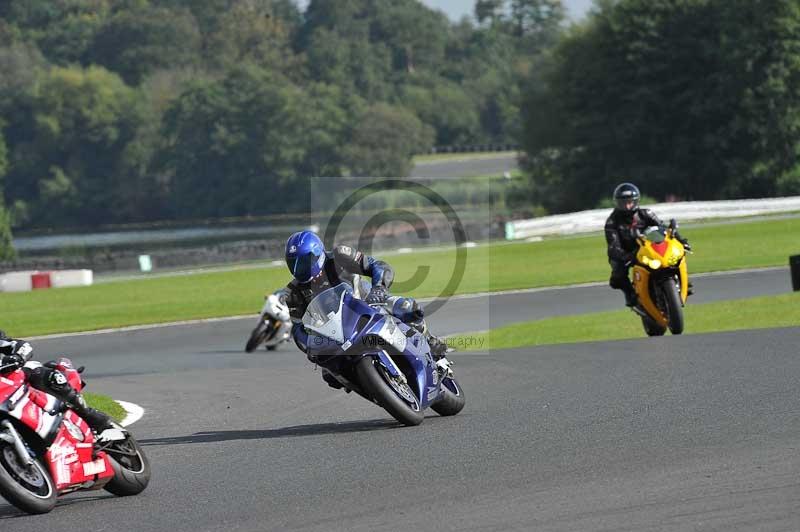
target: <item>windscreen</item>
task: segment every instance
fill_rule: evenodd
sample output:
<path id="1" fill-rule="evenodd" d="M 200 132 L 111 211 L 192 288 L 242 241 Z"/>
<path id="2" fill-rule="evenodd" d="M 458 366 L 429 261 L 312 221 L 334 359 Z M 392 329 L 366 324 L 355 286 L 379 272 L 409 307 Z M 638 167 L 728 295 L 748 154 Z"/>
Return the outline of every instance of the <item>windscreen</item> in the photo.
<path id="1" fill-rule="evenodd" d="M 352 288 L 348 285 L 343 283 L 322 292 L 315 297 L 308 306 L 301 321 L 307 330 L 340 343 L 344 343 L 344 334 L 342 324 L 343 297 L 347 293 L 352 293 Z"/>
<path id="2" fill-rule="evenodd" d="M 645 238 L 651 242 L 656 243 L 662 243 L 665 239 L 665 230 L 656 226 L 652 226 L 645 229 L 644 234 Z"/>

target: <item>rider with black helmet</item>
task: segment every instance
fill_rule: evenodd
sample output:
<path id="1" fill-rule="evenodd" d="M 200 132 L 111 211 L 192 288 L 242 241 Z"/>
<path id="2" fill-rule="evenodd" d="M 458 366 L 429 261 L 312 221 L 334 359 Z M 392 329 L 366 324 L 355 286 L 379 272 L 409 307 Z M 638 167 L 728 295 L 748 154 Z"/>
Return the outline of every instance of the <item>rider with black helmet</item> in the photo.
<path id="1" fill-rule="evenodd" d="M 624 292 L 626 305 L 632 307 L 636 305 L 637 300 L 636 295 L 628 274 L 628 270 L 635 260 L 635 255 L 638 245 L 636 240 L 637 232 L 651 226 L 663 227 L 663 223 L 651 210 L 640 208 L 639 204 L 641 195 L 638 188 L 633 183 L 621 183 L 615 189 L 613 194 L 615 207 L 605 224 L 605 235 L 608 246 L 608 256 L 612 271 L 609 283 L 612 288 L 619 289 Z M 674 236 L 682 242 L 687 249 L 691 249 L 687 240 L 682 238 L 676 231 Z"/>
<path id="2" fill-rule="evenodd" d="M 29 385 L 52 395 L 63 402 L 77 414 L 87 422 L 96 433 L 101 434 L 104 430 L 112 428 L 112 420 L 108 415 L 87 405 L 83 397 L 78 391 L 71 387 L 63 373 L 55 368 L 55 361 L 43 364 L 29 362 L 33 352 L 33 348 L 27 341 L 9 338 L 4 331 L 0 330 L 0 376 L 14 371 L 20 368 L 26 373 Z"/>

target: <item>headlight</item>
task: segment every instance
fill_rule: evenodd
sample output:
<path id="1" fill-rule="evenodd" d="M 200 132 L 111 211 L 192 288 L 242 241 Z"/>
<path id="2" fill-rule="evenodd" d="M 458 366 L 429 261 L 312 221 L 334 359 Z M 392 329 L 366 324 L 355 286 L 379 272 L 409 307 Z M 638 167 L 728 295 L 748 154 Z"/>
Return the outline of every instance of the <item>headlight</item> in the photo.
<path id="1" fill-rule="evenodd" d="M 653 269 L 658 269 L 660 268 L 662 264 L 660 260 L 656 259 L 651 259 L 653 260 L 650 260 L 648 265 Z"/>

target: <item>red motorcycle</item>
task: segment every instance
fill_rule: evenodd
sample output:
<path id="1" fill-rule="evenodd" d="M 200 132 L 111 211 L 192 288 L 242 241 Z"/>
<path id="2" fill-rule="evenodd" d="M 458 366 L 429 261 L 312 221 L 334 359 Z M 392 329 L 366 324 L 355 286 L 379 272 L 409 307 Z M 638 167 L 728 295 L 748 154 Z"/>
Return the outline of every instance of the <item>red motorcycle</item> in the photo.
<path id="1" fill-rule="evenodd" d="M 0 377 L 0 495 L 21 510 L 35 515 L 52 511 L 58 496 L 74 491 L 104 489 L 118 496 L 135 495 L 144 490 L 150 479 L 150 463 L 133 437 L 118 424 L 96 436 L 86 422 L 55 397 L 28 385 L 25 372 L 20 369 Z M 61 358 L 55 366 L 78 392 L 84 387 L 80 374 L 84 368 L 74 369 L 69 359 Z"/>

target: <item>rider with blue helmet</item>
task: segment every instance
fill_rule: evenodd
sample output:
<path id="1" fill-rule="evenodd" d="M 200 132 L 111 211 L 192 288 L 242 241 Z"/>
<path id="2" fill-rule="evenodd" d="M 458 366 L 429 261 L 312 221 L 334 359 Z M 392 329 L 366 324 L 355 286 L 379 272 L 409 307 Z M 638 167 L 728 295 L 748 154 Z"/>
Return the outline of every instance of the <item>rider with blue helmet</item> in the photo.
<path id="1" fill-rule="evenodd" d="M 326 289 L 344 282 L 354 285 L 355 275 L 365 276 L 371 279 L 371 290 L 364 300 L 371 304 L 380 304 L 389 303 L 389 310 L 397 318 L 425 334 L 435 359 L 443 357 L 447 349 L 446 343 L 428 333 L 423 312 L 416 301 L 411 298 L 391 297 L 388 291 L 394 279 L 394 271 L 388 264 L 365 254 L 351 247 L 342 245 L 336 247 L 331 251 L 326 251 L 323 242 L 314 232 L 306 230 L 295 233 L 288 239 L 286 246 L 286 263 L 294 279 L 288 284 L 284 300 L 290 310 L 290 315 L 294 322 L 292 332 L 296 343 L 302 351 L 307 352 L 306 343 L 307 336 L 300 321 L 308 305 L 315 296 Z"/>

